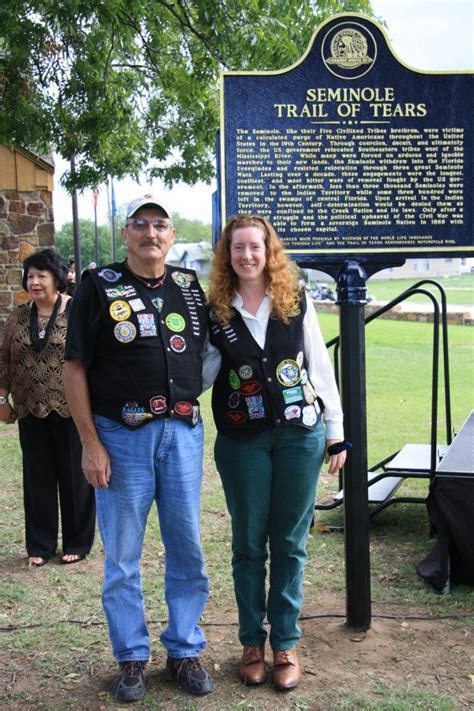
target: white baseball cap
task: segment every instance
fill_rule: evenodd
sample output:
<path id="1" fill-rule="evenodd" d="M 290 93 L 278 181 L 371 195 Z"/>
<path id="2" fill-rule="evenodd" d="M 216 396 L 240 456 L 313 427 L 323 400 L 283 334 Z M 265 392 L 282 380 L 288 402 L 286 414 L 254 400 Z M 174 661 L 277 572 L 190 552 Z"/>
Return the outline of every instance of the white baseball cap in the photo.
<path id="1" fill-rule="evenodd" d="M 128 204 L 127 208 L 126 217 L 127 219 L 131 217 L 142 207 L 147 206 L 155 207 L 159 209 L 171 220 L 171 212 L 163 205 L 162 201 L 157 199 L 154 195 L 150 194 L 145 195 L 140 197 L 133 200 Z"/>

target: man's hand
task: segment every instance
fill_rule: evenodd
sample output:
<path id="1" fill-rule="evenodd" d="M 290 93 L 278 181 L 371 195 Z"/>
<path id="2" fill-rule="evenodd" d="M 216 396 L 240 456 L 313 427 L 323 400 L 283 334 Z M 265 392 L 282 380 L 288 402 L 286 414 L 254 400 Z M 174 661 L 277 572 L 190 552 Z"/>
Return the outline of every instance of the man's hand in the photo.
<path id="1" fill-rule="evenodd" d="M 345 450 L 337 454 L 331 455 L 328 454 L 328 447 L 335 443 L 343 441 L 342 439 L 327 439 L 326 442 L 325 462 L 329 464 L 328 471 L 331 475 L 335 473 L 342 468 L 346 460 L 347 451 Z"/>
<path id="2" fill-rule="evenodd" d="M 110 460 L 108 453 L 99 440 L 83 443 L 82 462 L 82 468 L 87 481 L 96 488 L 108 488 L 111 473 Z"/>

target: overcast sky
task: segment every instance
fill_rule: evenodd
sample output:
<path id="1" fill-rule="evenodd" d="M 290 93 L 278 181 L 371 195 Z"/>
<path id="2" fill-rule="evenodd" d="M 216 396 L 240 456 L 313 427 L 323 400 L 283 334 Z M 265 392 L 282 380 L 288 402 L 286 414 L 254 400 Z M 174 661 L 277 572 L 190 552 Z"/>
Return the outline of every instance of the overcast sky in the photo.
<path id="1" fill-rule="evenodd" d="M 401 60 L 413 68 L 431 70 L 472 70 L 474 66 L 474 3 L 470 0 L 372 0 L 373 12 L 387 22 L 386 30 L 394 51 Z M 189 219 L 197 219 L 211 223 L 211 194 L 216 187 L 199 184 L 193 187 L 182 185 L 175 186 L 171 191 L 164 189 L 159 181 L 138 184 L 131 179 L 115 183 L 116 204 L 120 206 L 134 196 L 149 192 L 159 195 L 170 209 Z M 71 197 L 59 184 L 60 177 L 68 167 L 66 162 L 56 156 L 55 187 L 53 195 L 56 228 L 72 219 Z M 93 208 L 91 191 L 85 191 L 79 198 L 79 214 L 81 218 L 93 219 Z M 106 190 L 102 189 L 99 195 L 98 214 L 99 223 L 107 223 L 107 205 Z"/>

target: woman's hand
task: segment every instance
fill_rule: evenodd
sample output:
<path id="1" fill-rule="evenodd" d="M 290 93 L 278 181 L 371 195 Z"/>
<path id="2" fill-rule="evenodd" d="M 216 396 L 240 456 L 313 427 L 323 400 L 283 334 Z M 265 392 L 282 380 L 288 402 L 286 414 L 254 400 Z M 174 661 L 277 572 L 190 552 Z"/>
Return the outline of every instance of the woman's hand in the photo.
<path id="1" fill-rule="evenodd" d="M 325 463 L 329 463 L 328 472 L 331 474 L 335 473 L 342 468 L 346 460 L 347 451 L 345 450 L 337 454 L 329 455 L 328 451 L 328 447 L 344 440 L 340 439 L 327 439 L 326 442 Z"/>
<path id="2" fill-rule="evenodd" d="M 6 404 L 0 405 L 0 421 L 6 424 L 13 424 L 17 418 L 17 414 L 14 410 L 9 403 L 4 403 Z"/>

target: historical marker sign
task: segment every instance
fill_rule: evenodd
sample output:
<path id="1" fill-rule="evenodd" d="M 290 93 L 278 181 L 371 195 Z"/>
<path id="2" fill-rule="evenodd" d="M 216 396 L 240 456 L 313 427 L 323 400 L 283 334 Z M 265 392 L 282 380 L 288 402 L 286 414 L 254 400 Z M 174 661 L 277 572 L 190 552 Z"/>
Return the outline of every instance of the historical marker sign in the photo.
<path id="1" fill-rule="evenodd" d="M 459 255 L 472 251 L 474 190 L 473 169 L 473 131 L 474 101 L 472 72 L 424 72 L 407 67 L 393 54 L 382 27 L 365 16 L 344 14 L 333 17 L 318 28 L 300 62 L 282 71 L 254 72 L 226 72 L 222 73 L 219 179 L 221 222 L 236 213 L 257 212 L 270 218 L 292 257 L 368 258 L 372 255 L 401 257 Z M 457 40 L 446 35 L 446 45 Z"/>

